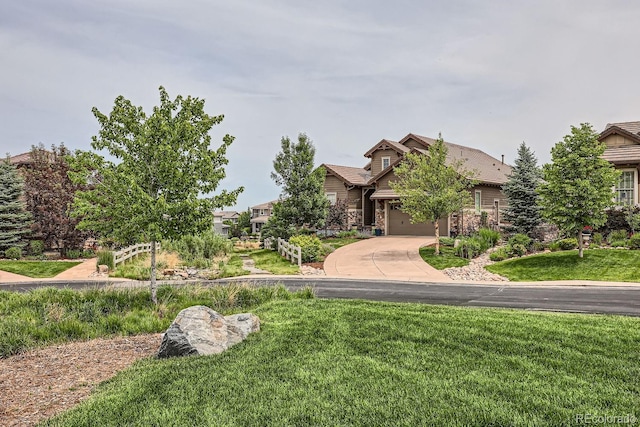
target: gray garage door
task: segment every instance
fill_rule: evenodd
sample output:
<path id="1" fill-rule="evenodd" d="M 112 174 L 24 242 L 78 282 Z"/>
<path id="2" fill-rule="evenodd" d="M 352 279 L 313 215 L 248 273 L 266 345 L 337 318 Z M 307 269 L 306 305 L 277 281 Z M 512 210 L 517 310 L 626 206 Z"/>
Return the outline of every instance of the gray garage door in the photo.
<path id="1" fill-rule="evenodd" d="M 435 236 L 435 231 L 434 226 L 430 223 L 424 223 L 412 224 L 410 220 L 410 216 L 399 209 L 395 207 L 390 206 L 389 213 L 389 235 L 405 235 L 428 236 Z M 439 232 L 440 236 L 448 236 L 449 231 L 447 218 L 439 221 Z"/>

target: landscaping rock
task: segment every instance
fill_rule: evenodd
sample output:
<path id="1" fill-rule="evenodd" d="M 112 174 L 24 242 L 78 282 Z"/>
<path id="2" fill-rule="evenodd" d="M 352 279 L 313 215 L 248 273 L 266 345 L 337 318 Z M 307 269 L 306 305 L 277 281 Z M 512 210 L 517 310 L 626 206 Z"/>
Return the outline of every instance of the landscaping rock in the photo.
<path id="1" fill-rule="evenodd" d="M 453 267 L 444 269 L 443 272 L 449 276 L 452 280 L 473 281 L 508 281 L 508 279 L 502 276 L 490 272 L 483 267 L 494 263 L 489 258 L 490 253 L 498 248 L 493 248 L 488 251 L 475 258 L 470 261 L 469 265 L 461 267 Z"/>
<path id="2" fill-rule="evenodd" d="M 102 273 L 108 273 L 109 271 L 109 267 L 107 265 L 101 264 L 103 265 L 98 265 L 98 273 L 104 274 Z"/>
<path id="3" fill-rule="evenodd" d="M 260 330 L 260 321 L 258 317 L 250 313 L 246 313 L 229 316 L 223 316 L 208 307 L 202 306 L 194 306 L 183 310 L 179 313 L 164 335 L 157 357 L 162 358 L 191 355 L 208 355 L 221 353 L 228 348 L 244 340 L 251 333 Z"/>

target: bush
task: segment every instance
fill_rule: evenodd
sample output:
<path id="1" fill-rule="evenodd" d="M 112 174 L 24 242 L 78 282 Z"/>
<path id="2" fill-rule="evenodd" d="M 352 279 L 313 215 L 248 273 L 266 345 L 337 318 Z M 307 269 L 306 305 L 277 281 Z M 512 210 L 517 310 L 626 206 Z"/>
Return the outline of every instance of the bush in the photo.
<path id="1" fill-rule="evenodd" d="M 591 241 L 591 243 L 599 246 L 602 245 L 604 238 L 602 233 L 596 232 L 591 237 L 590 243 Z"/>
<path id="2" fill-rule="evenodd" d="M 555 241 L 550 244 L 549 245 L 549 249 L 553 252 L 559 251 L 560 250 L 560 246 L 558 241 Z"/>
<path id="3" fill-rule="evenodd" d="M 483 252 L 483 246 L 485 242 L 477 237 L 460 238 L 458 244 L 458 245 L 455 249 L 455 254 L 460 257 L 470 259 L 475 257 L 479 255 Z"/>
<path id="4" fill-rule="evenodd" d="M 615 240 L 610 243 L 610 246 L 615 248 L 616 247 L 626 247 L 628 242 L 625 238 L 624 240 Z"/>
<path id="5" fill-rule="evenodd" d="M 66 251 L 66 258 L 71 259 L 77 259 L 82 257 L 82 251 L 74 249 L 71 249 Z"/>
<path id="6" fill-rule="evenodd" d="M 557 241 L 559 249 L 562 250 L 569 250 L 576 249 L 578 246 L 578 242 L 576 238 L 566 238 L 558 241 Z"/>
<path id="7" fill-rule="evenodd" d="M 440 245 L 446 246 L 453 247 L 455 243 L 455 239 L 450 237 L 440 237 L 439 240 Z"/>
<path id="8" fill-rule="evenodd" d="M 614 247 L 613 242 L 623 241 L 627 239 L 628 235 L 627 231 L 623 229 L 619 229 L 617 230 L 613 230 L 608 236 L 607 240 L 610 245 Z"/>
<path id="9" fill-rule="evenodd" d="M 524 245 L 520 243 L 514 243 L 516 244 L 511 244 L 507 246 L 508 254 L 513 257 L 519 257 L 524 256 L 527 252 L 527 247 Z"/>
<path id="10" fill-rule="evenodd" d="M 302 257 L 302 262 L 314 262 L 318 260 L 319 255 L 322 244 L 320 240 L 317 236 L 305 235 L 297 235 L 299 236 L 294 236 L 289 239 L 289 243 L 301 247 Z"/>
<path id="11" fill-rule="evenodd" d="M 98 251 L 96 255 L 97 255 L 97 265 L 107 265 L 110 271 L 114 269 L 114 259 L 113 252 L 104 250 L 102 251 Z"/>
<path id="12" fill-rule="evenodd" d="M 499 248 L 493 252 L 489 255 L 490 260 L 493 261 L 497 262 L 498 261 L 502 261 L 510 257 L 509 256 L 506 246 L 501 248 Z"/>
<path id="13" fill-rule="evenodd" d="M 500 232 L 492 230 L 488 228 L 482 228 L 478 230 L 478 235 L 481 239 L 485 241 L 488 247 L 494 247 L 500 239 Z"/>
<path id="14" fill-rule="evenodd" d="M 324 258 L 330 254 L 335 251 L 334 247 L 328 244 L 322 244 L 321 246 L 319 255 L 323 258 Z"/>
<path id="15" fill-rule="evenodd" d="M 509 245 L 512 246 L 518 244 L 523 246 L 528 249 L 531 244 L 532 240 L 530 237 L 525 234 L 518 233 L 510 237 L 508 241 Z"/>
<path id="16" fill-rule="evenodd" d="M 534 241 L 532 245 L 532 247 L 533 251 L 540 252 L 545 250 L 546 246 L 543 242 L 538 241 Z"/>
<path id="17" fill-rule="evenodd" d="M 44 251 L 44 244 L 42 241 L 38 240 L 31 240 L 29 244 L 29 253 L 34 256 L 38 256 L 43 255 Z"/>
<path id="18" fill-rule="evenodd" d="M 192 265 L 195 263 L 202 264 L 202 260 L 210 260 L 214 257 L 229 254 L 233 249 L 233 243 L 227 238 L 218 234 L 211 230 L 198 235 L 183 235 L 180 239 L 163 241 L 161 246 L 164 250 L 177 252 L 184 263 Z"/>
<path id="19" fill-rule="evenodd" d="M 18 259 L 22 258 L 22 249 L 19 247 L 15 246 L 5 250 L 5 257 L 11 259 Z"/>
<path id="20" fill-rule="evenodd" d="M 632 235 L 628 241 L 628 247 L 631 249 L 640 249 L 640 233 L 637 233 Z"/>

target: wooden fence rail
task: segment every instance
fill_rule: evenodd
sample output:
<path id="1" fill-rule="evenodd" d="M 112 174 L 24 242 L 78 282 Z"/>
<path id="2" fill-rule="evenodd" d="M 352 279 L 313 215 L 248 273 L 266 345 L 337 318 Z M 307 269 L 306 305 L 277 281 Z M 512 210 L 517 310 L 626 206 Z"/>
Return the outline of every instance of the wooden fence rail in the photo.
<path id="1" fill-rule="evenodd" d="M 143 253 L 151 253 L 151 243 L 143 243 L 130 246 L 119 251 L 113 252 L 114 266 L 115 267 L 119 264 L 133 257 Z M 160 244 L 158 241 L 156 244 L 156 251 L 160 251 Z"/>
<path id="2" fill-rule="evenodd" d="M 293 264 L 295 260 L 300 268 L 302 263 L 301 260 L 302 259 L 301 252 L 301 247 L 291 244 L 282 238 L 278 238 L 277 243 L 278 241 L 278 251 L 281 255 L 289 260 L 290 260 Z"/>

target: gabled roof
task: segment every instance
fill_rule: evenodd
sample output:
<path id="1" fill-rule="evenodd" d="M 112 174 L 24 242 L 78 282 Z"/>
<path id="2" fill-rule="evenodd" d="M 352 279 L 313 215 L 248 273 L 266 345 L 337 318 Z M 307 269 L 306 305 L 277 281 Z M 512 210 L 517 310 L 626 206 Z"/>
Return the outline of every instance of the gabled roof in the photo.
<path id="1" fill-rule="evenodd" d="M 28 153 L 24 153 L 13 156 L 9 158 L 9 163 L 13 165 L 27 164 L 32 162 L 31 153 L 32 152 L 26 152 Z"/>
<path id="2" fill-rule="evenodd" d="M 368 184 L 371 185 L 373 184 L 393 170 L 403 159 L 403 157 L 399 157 L 386 168 L 382 170 L 377 174 L 369 179 Z"/>
<path id="3" fill-rule="evenodd" d="M 407 147 L 397 142 L 385 139 L 383 139 L 366 152 L 364 156 L 367 157 L 371 157 L 373 153 L 378 150 L 389 149 L 394 150 L 400 154 L 403 154 L 410 151 Z"/>
<path id="4" fill-rule="evenodd" d="M 635 164 L 640 163 L 640 145 L 633 145 L 629 146 L 610 148 L 606 148 L 602 156 L 604 159 L 614 164 Z"/>
<path id="5" fill-rule="evenodd" d="M 334 165 L 326 164 L 321 165 L 330 173 L 337 177 L 346 183 L 352 185 L 366 185 L 369 180 L 371 176 L 370 172 L 362 168 Z"/>
<path id="6" fill-rule="evenodd" d="M 274 206 L 272 205 L 278 202 L 278 200 L 274 200 L 272 201 L 257 205 L 251 207 L 252 211 L 254 209 L 270 209 Z"/>
<path id="7" fill-rule="evenodd" d="M 452 164 L 458 160 L 462 160 L 462 167 L 470 171 L 475 173 L 474 179 L 481 183 L 497 185 L 501 185 L 506 182 L 511 171 L 511 166 L 510 166 L 480 150 L 456 144 L 451 143 L 444 141 L 448 151 L 447 158 L 447 163 Z M 403 144 L 412 139 L 425 146 L 425 149 L 414 149 L 415 152 L 419 152 L 427 155 L 429 146 L 437 141 L 432 138 L 413 134 L 409 134 L 400 141 Z M 399 163 L 401 159 L 398 160 L 370 180 L 370 182 L 375 182 L 392 170 L 395 165 Z"/>
<path id="8" fill-rule="evenodd" d="M 598 140 L 601 141 L 607 137 L 614 134 L 618 134 L 626 137 L 639 144 L 640 144 L 640 121 L 636 121 L 634 122 L 629 122 L 611 123 L 607 124 L 604 131 L 599 135 Z"/>

